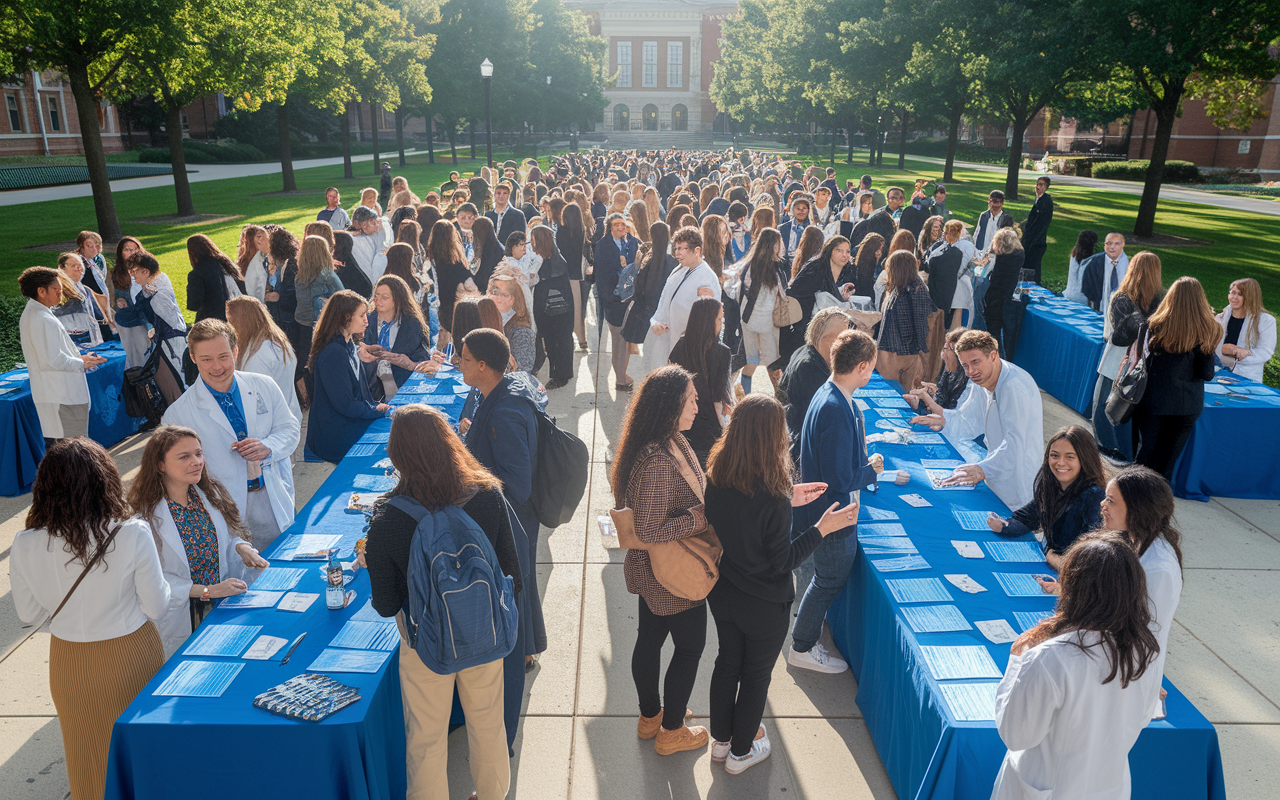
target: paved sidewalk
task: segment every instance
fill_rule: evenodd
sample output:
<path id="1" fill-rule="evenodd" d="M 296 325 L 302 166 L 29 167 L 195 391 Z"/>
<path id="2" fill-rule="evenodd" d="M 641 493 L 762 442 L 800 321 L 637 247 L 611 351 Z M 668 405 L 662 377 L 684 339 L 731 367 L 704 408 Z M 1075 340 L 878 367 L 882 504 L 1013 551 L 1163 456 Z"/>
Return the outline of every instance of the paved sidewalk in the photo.
<path id="1" fill-rule="evenodd" d="M 730 776 L 710 763 L 708 751 L 659 757 L 633 733 L 637 712 L 628 663 L 635 632 L 635 597 L 626 593 L 621 571 L 622 552 L 602 548 L 595 518 L 612 506 L 606 457 L 616 440 L 628 395 L 615 393 L 607 354 L 578 354 L 576 377 L 569 387 L 552 392 L 552 410 L 564 428 L 577 431 L 592 450 L 590 490 L 573 521 L 540 538 L 538 573 L 551 642 L 537 669 L 530 675 L 510 797 L 532 800 L 633 800 L 641 798 L 753 800 L 757 798 L 892 800 L 895 796 L 854 700 L 856 685 L 850 674 L 830 676 L 790 669 L 780 657 L 775 669 L 765 721 L 774 745 L 773 757 L 742 776 Z M 1280 766 L 1280 623 L 1280 502 L 1223 500 L 1206 503 L 1179 501 L 1177 522 L 1184 535 L 1185 583 L 1166 673 L 1218 727 L 1229 795 L 1233 800 L 1271 800 Z M 62 800 L 68 791 L 57 718 L 47 688 L 49 636 L 40 633 L 0 666 L 0 793 L 6 800 Z M 8 585 L 8 549 L 22 525 L 30 496 L 0 499 L 0 651 L 21 635 Z M 465 731 L 450 736 L 451 797 L 466 798 L 470 790 Z M 704 725 L 716 639 L 711 624 L 691 707 Z M 304 504 L 329 472 L 329 465 L 297 465 L 297 503 Z M 145 437 L 136 437 L 113 449 L 127 481 L 135 475 Z M 1083 419 L 1045 395 L 1046 433 Z"/>

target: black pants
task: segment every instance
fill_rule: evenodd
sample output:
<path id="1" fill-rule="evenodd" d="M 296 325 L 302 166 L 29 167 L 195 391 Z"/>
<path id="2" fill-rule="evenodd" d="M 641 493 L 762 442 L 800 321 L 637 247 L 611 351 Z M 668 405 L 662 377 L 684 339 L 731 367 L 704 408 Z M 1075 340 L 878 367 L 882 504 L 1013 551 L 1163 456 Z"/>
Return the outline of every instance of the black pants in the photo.
<path id="1" fill-rule="evenodd" d="M 1189 439 L 1199 415 L 1159 415 L 1148 413 L 1140 403 L 1135 409 L 1131 422 L 1135 463 L 1148 467 L 1164 476 L 1168 481 L 1172 482 L 1174 465 Z"/>
<path id="2" fill-rule="evenodd" d="M 1026 249 L 1024 263 L 1022 268 L 1033 272 L 1034 276 L 1033 281 L 1038 284 L 1041 284 L 1042 259 L 1047 249 L 1047 243 L 1041 243 Z"/>
<path id="3" fill-rule="evenodd" d="M 541 315 L 537 321 L 538 327 L 537 336 L 549 363 L 549 379 L 553 381 L 562 380 L 567 381 L 573 378 L 573 362 L 574 354 L 573 331 L 574 320 L 572 311 L 555 316 Z"/>
<path id="4" fill-rule="evenodd" d="M 309 404 L 312 396 L 314 385 L 314 378 L 307 366 L 309 358 L 314 327 L 295 324 L 292 338 L 292 342 L 297 360 L 294 378 L 294 384 L 300 379 L 304 381 L 307 403 Z"/>
<path id="5" fill-rule="evenodd" d="M 771 602 L 746 594 L 722 578 L 707 599 L 718 631 L 719 649 L 712 674 L 710 693 L 710 733 L 716 741 L 732 743 L 731 753 L 742 757 L 749 752 L 763 715 L 773 668 L 785 642 L 790 625 L 791 603 Z"/>
<path id="6" fill-rule="evenodd" d="M 632 659 L 632 671 L 642 716 L 653 717 L 661 711 L 663 715 L 662 726 L 668 730 L 678 730 L 682 725 L 695 680 L 706 637 L 706 605 L 702 604 L 678 614 L 664 616 L 654 615 L 643 596 L 639 597 L 638 632 Z M 669 634 L 676 648 L 667 669 L 661 697 L 658 688 L 661 665 L 661 650 Z"/>

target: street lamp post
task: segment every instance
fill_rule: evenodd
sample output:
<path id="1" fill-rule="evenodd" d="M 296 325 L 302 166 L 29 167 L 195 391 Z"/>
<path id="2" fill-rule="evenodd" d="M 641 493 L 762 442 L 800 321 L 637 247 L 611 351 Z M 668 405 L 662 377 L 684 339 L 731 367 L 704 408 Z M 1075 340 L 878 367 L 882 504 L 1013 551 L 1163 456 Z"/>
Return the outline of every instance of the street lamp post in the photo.
<path id="1" fill-rule="evenodd" d="M 484 87 L 486 122 L 486 145 L 487 163 L 490 168 L 494 167 L 492 144 L 491 103 L 491 82 L 493 74 L 493 65 L 486 57 L 480 66 Z"/>

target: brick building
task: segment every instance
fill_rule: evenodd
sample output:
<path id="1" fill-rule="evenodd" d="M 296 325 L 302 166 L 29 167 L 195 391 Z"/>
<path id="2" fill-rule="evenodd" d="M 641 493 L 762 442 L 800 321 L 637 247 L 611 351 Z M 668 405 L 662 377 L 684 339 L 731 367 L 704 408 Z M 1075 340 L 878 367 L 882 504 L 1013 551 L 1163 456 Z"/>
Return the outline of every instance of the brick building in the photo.
<path id="1" fill-rule="evenodd" d="M 590 32 L 607 40 L 609 48 L 606 74 L 617 78 L 604 92 L 609 102 L 596 129 L 602 131 L 713 131 L 718 111 L 709 96 L 713 65 L 718 59 L 721 19 L 739 11 L 735 1 L 731 0 L 567 0 L 564 5 L 587 16 Z"/>
<path id="2" fill-rule="evenodd" d="M 20 82 L 0 84 L 0 92 L 3 96 L 4 118 L 0 123 L 0 156 L 78 155 L 83 153 L 77 107 L 69 84 L 56 70 L 22 73 Z M 120 118 L 113 104 L 102 102 L 97 109 L 103 146 L 106 152 L 119 152 L 124 149 Z"/>

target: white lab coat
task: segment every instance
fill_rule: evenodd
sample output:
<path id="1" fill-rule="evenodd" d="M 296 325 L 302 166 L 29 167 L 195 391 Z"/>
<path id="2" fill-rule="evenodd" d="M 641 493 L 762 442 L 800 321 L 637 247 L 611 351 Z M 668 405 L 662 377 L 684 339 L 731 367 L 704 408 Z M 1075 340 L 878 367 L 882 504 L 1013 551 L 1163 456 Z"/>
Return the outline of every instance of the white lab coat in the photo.
<path id="1" fill-rule="evenodd" d="M 1251 350 L 1251 355 L 1238 361 L 1232 373 L 1259 382 L 1263 380 L 1264 366 L 1275 353 L 1277 344 L 1277 323 L 1274 316 L 1264 313 L 1258 319 L 1258 341 L 1252 345 L 1247 340 L 1252 322 L 1251 317 L 1247 315 L 1244 320 L 1240 336 L 1239 346 Z M 1216 318 L 1223 329 L 1224 338 L 1231 311 L 1229 306 Z M 1221 339 L 1217 347 L 1217 355 L 1221 358 L 1223 342 Z"/>
<path id="2" fill-rule="evenodd" d="M 1097 632 L 1074 632 L 1054 637 L 1019 656 L 1011 656 L 996 695 L 995 720 L 1000 736 L 1008 748 L 991 796 L 993 800 L 1127 800 L 1130 796 L 1129 751 L 1150 719 L 1149 706 L 1152 696 L 1158 697 L 1161 672 L 1150 665 L 1140 678 L 1123 689 L 1119 677 L 1106 684 L 1101 683 L 1110 670 L 1105 654 L 1100 648 L 1084 651 L 1073 642 L 1088 644 L 1099 641 Z"/>
<path id="3" fill-rule="evenodd" d="M 171 590 L 169 603 L 163 617 L 157 621 L 167 659 L 185 642 L 192 632 L 189 604 L 190 593 L 193 583 L 187 554 L 167 502 L 162 499 L 148 521 L 159 553 L 162 570 Z M 216 528 L 218 541 L 219 581 L 232 577 L 246 579 L 249 572 L 235 547 L 245 541 L 230 532 L 224 516 L 211 504 L 207 496 L 197 488 L 198 493 Z"/>
<path id="4" fill-rule="evenodd" d="M 1162 676 L 1167 653 L 1167 646 L 1183 584 L 1182 571 L 1175 552 L 1167 540 L 1162 537 L 1154 541 L 1140 560 L 1146 574 L 1149 603 L 1152 619 L 1151 628 L 1157 639 L 1160 651 L 1155 661 L 1150 668 Z M 1149 711 L 1149 717 L 1154 718 L 1160 711 L 1158 692 Z"/>
<path id="5" fill-rule="evenodd" d="M 712 291 L 712 297 L 721 300 L 721 286 L 714 272 L 704 260 L 691 271 L 679 265 L 669 275 L 664 286 L 657 309 L 650 322 L 650 330 L 654 325 L 665 324 L 670 328 L 666 334 L 654 334 L 654 352 L 649 359 L 649 364 L 665 364 L 674 345 L 684 333 L 692 306 L 698 299 L 698 290 L 705 287 Z"/>
<path id="6" fill-rule="evenodd" d="M 282 532 L 293 522 L 295 514 L 292 457 L 300 438 L 300 419 L 293 416 L 283 395 L 270 377 L 236 370 L 235 375 L 245 413 L 248 437 L 260 440 L 272 453 L 263 464 L 263 479 L 278 526 Z M 164 414 L 162 423 L 190 427 L 201 436 L 206 467 L 224 485 L 243 514 L 247 501 L 247 462 L 230 448 L 237 439 L 226 416 L 201 379 L 197 380 Z"/>
<path id="7" fill-rule="evenodd" d="M 246 268 L 244 277 L 247 295 L 252 296 L 265 303 L 265 297 L 268 287 L 268 272 L 267 263 L 268 259 L 267 254 L 260 252 L 251 257 L 249 264 Z"/>
<path id="8" fill-rule="evenodd" d="M 1080 267 L 1080 262 L 1073 256 L 1069 259 L 1067 284 L 1062 296 L 1066 299 L 1088 306 L 1088 299 L 1083 293 L 1081 288 L 1083 271 Z"/>
<path id="9" fill-rule="evenodd" d="M 353 234 L 353 241 L 352 254 L 357 264 L 370 280 L 371 285 L 375 284 L 385 271 L 386 265 L 386 259 L 385 250 L 391 241 L 389 234 L 385 228 L 371 235 Z"/>
<path id="10" fill-rule="evenodd" d="M 297 420 L 301 421 L 301 412 L 294 379 L 297 360 L 296 356 L 291 349 L 286 355 L 279 346 L 272 341 L 265 341 L 255 352 L 243 360 L 240 370 L 270 377 L 275 382 L 285 399 L 290 411 Z"/>
<path id="11" fill-rule="evenodd" d="M 142 287 L 146 294 L 151 295 L 151 307 L 153 312 L 171 328 L 178 331 L 185 331 L 187 327 L 178 304 L 171 280 L 161 272 L 153 276 L 147 287 Z M 187 349 L 186 336 L 179 337 L 175 336 L 165 340 L 162 344 L 162 351 L 180 377 L 184 375 L 183 356 Z M 153 293 L 147 289 L 152 287 L 157 291 Z"/>
<path id="12" fill-rule="evenodd" d="M 994 393 L 972 383 L 973 391 L 967 392 L 955 409 L 944 409 L 945 431 L 952 440 L 972 439 L 984 434 L 988 455 L 977 464 L 984 470 L 986 483 L 1010 509 L 1017 509 L 1032 501 L 1034 479 L 1040 468 L 1043 455 L 1043 412 L 1041 395 L 1033 378 L 1019 367 L 1001 359 L 1001 370 Z"/>
<path id="13" fill-rule="evenodd" d="M 28 370 L 32 397 L 44 436 L 53 439 L 63 438 L 63 429 L 59 411 L 60 405 L 83 405 L 91 402 L 81 353 L 55 315 L 47 307 L 30 298 L 20 318 L 20 337 L 23 354 Z"/>

